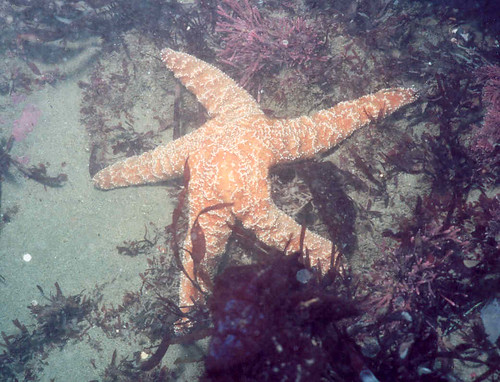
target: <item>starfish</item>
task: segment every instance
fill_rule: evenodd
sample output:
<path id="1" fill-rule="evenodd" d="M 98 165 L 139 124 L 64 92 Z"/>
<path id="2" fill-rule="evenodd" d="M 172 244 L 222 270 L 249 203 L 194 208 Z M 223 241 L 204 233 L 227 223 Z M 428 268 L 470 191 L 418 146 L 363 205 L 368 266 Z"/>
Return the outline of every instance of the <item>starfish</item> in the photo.
<path id="1" fill-rule="evenodd" d="M 96 188 L 105 189 L 156 182 L 183 175 L 186 160 L 190 174 L 187 196 L 189 211 L 189 230 L 183 245 L 182 263 L 188 276 L 181 274 L 179 295 L 180 305 L 186 309 L 201 295 L 188 278 L 194 279 L 195 267 L 190 254 L 193 248 L 191 231 L 196 218 L 205 236 L 205 254 L 202 265 L 210 271 L 217 265 L 217 256 L 224 252 L 233 225 L 237 219 L 267 245 L 290 253 L 300 250 L 301 227 L 290 217 L 276 207 L 271 199 L 269 170 L 272 166 L 314 156 L 331 148 L 376 117 L 385 116 L 416 99 L 416 91 L 406 88 L 385 89 L 350 102 L 342 102 L 331 108 L 319 111 L 312 115 L 289 119 L 274 119 L 266 116 L 252 96 L 219 69 L 189 54 L 164 49 L 161 53 L 162 60 L 187 89 L 193 93 L 208 112 L 209 118 L 205 124 L 193 132 L 141 155 L 128 158 L 99 171 L 93 178 Z M 338 253 L 330 241 L 306 229 L 302 244 L 308 251 L 311 263 L 325 268 Z M 221 204 L 222 208 L 208 208 Z"/>

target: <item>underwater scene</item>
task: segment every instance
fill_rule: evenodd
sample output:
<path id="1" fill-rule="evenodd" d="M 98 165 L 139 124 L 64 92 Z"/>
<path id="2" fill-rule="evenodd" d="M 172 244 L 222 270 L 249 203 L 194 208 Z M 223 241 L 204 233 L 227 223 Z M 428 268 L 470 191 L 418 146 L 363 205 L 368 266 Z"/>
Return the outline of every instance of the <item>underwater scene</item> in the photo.
<path id="1" fill-rule="evenodd" d="M 410 381 L 500 381 L 500 8 L 495 0 L 434 0 L 2 0 L 0 12 L 0 381 L 84 382 L 135 381 L 359 381 L 363 382 Z"/>

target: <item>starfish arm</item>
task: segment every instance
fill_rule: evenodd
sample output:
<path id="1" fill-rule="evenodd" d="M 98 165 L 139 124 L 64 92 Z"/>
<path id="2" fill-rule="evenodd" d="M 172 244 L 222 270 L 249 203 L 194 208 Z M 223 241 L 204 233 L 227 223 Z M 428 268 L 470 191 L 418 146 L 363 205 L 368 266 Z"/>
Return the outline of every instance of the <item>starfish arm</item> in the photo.
<path id="1" fill-rule="evenodd" d="M 236 216 L 241 220 L 244 227 L 254 232 L 258 238 L 260 240 L 267 245 L 282 250 L 286 250 L 287 253 L 292 253 L 300 250 L 300 235 L 303 228 L 289 216 L 277 208 L 271 200 L 266 198 L 259 201 L 254 201 L 251 208 L 245 208 L 235 203 L 235 208 Z M 308 252 L 311 260 L 311 265 L 320 265 L 323 269 L 328 268 L 331 258 L 333 246 L 332 242 L 311 231 L 306 229 L 303 245 Z"/>
<path id="2" fill-rule="evenodd" d="M 96 187 L 100 189 L 108 189 L 157 182 L 182 175 L 184 164 L 189 154 L 199 147 L 199 136 L 202 132 L 195 131 L 194 133 L 184 136 L 173 141 L 137 156 L 133 156 L 107 167 L 100 171 L 93 177 L 93 181 Z"/>
<path id="3" fill-rule="evenodd" d="M 195 94 L 199 102 L 204 106 L 211 117 L 224 116 L 236 112 L 240 115 L 251 115 L 263 114 L 259 106 L 249 93 L 242 88 L 231 78 L 215 67 L 195 57 L 188 54 L 174 51 L 170 49 L 164 49 L 161 53 L 162 60 L 166 65 L 183 84 L 188 90 Z"/>
<path id="4" fill-rule="evenodd" d="M 356 130 L 373 120 L 386 116 L 399 108 L 416 100 L 415 90 L 404 88 L 383 89 L 376 93 L 364 96 L 354 101 L 342 102 L 329 109 L 322 110 L 309 117 L 305 116 L 289 120 L 275 120 L 276 139 L 269 141 L 275 156 L 275 163 L 285 162 L 308 157 L 327 150 L 331 148 L 350 135 Z"/>
<path id="5" fill-rule="evenodd" d="M 189 223 L 189 229 L 183 245 L 184 254 L 182 260 L 184 269 L 189 277 L 182 273 L 179 287 L 179 304 L 185 312 L 194 302 L 200 298 L 200 293 L 189 279 L 190 278 L 194 280 L 194 264 L 191 254 L 193 250 L 192 231 L 193 225 L 197 217 L 204 237 L 205 245 L 203 257 L 201 264 L 203 268 L 208 274 L 213 275 L 214 270 L 217 266 L 218 256 L 224 252 L 229 237 L 232 231 L 228 223 L 234 224 L 234 219 L 228 208 L 217 209 L 198 216 L 199 212 L 203 209 L 200 207 L 192 206 L 192 204 L 198 204 L 190 202 Z M 205 287 L 202 281 L 198 276 L 198 281 L 201 287 Z"/>

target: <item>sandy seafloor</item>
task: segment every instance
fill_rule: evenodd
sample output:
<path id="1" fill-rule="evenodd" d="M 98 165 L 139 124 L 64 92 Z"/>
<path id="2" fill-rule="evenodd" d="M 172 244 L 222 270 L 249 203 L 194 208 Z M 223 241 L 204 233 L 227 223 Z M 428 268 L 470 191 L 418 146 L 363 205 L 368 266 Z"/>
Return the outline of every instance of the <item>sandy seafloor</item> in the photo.
<path id="1" fill-rule="evenodd" d="M 98 284 L 109 283 L 103 290 L 103 303 L 119 304 L 126 291 L 137 290 L 141 283 L 138 273 L 146 268 L 146 258 L 119 255 L 115 247 L 125 240 L 142 239 L 146 224 L 152 222 L 161 227 L 169 225 L 173 203 L 163 186 L 119 189 L 114 192 L 103 192 L 94 188 L 89 173 L 89 140 L 84 127 L 80 122 L 81 89 L 77 86 L 80 80 L 87 80 L 97 48 L 89 47 L 78 56 L 57 66 L 68 77 L 52 86 L 46 85 L 32 93 L 18 105 L 13 105 L 10 95 L 0 97 L 1 137 L 8 137 L 14 120 L 19 117 L 25 104 L 32 104 L 41 110 L 41 116 L 33 131 L 25 140 L 15 143 L 11 155 L 29 157 L 29 164 L 49 163 L 48 171 L 49 175 L 67 174 L 68 181 L 61 188 L 49 188 L 26 178 L 12 167 L 10 171 L 13 177 L 2 183 L 2 211 L 17 204 L 19 211 L 0 232 L 0 274 L 6 279 L 0 286 L 0 330 L 10 334 L 18 331 L 11 321 L 17 319 L 29 328 L 35 321 L 27 307 L 35 301 L 45 302 L 36 286 L 41 286 L 47 295 L 55 293 L 54 283 L 58 282 L 65 296 L 74 295 L 84 291 L 90 291 Z M 118 350 L 118 360 L 142 349 L 119 340 L 114 341 L 106 338 L 101 329 L 93 328 L 89 333 L 91 338 L 98 340 L 102 349 L 98 352 L 90 346 L 89 341 L 70 341 L 60 349 L 56 347 L 50 351 L 43 372 L 37 373 L 41 381 L 83 381 L 101 379 L 100 374 L 110 362 L 114 349 Z M 188 380 L 197 375 L 196 366 L 171 366 L 172 361 L 184 353 L 180 346 L 171 346 L 162 363 L 170 367 L 186 369 L 183 379 Z M 31 262 L 23 261 L 24 254 L 31 254 Z M 95 359 L 96 369 L 91 365 L 90 359 Z"/>

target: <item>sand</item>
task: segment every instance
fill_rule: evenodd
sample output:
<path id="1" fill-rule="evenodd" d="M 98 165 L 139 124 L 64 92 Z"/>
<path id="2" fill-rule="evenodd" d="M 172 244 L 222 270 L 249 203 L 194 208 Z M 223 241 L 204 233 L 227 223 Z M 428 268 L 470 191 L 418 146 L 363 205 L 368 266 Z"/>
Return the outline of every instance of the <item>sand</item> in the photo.
<path id="1" fill-rule="evenodd" d="M 95 46 L 57 66 L 67 77 L 53 86 L 46 85 L 28 95 L 21 103 L 14 105 L 10 95 L 0 97 L 1 137 L 8 138 L 14 120 L 19 117 L 25 105 L 32 104 L 41 110 L 41 116 L 37 124 L 25 140 L 15 143 L 11 155 L 28 157 L 30 165 L 49 163 L 48 171 L 52 176 L 62 172 L 69 178 L 62 188 L 49 188 L 26 178 L 12 166 L 10 172 L 13 176 L 2 183 L 2 211 L 17 205 L 20 210 L 0 232 L 0 274 L 6 279 L 0 286 L 0 330 L 10 334 L 19 332 L 11 321 L 17 319 L 32 330 L 35 321 L 27 307 L 33 303 L 45 303 L 36 285 L 42 287 L 46 294 L 55 293 L 54 283 L 58 282 L 65 296 L 92 290 L 95 286 L 107 283 L 103 290 L 103 303 L 118 305 L 126 291 L 137 290 L 141 282 L 138 274 L 147 267 L 145 256 L 131 257 L 120 255 L 115 248 L 125 240 L 142 239 L 146 224 L 152 222 L 160 228 L 169 224 L 174 201 L 169 198 L 165 186 L 129 188 L 105 192 L 94 189 L 88 170 L 89 156 L 89 140 L 85 128 L 80 121 L 80 108 L 82 93 L 77 81 L 87 80 L 92 67 L 91 62 L 99 47 Z M 70 341 L 63 348 L 50 350 L 43 371 L 37 373 L 41 381 L 64 381 L 100 379 L 104 367 L 109 364 L 114 349 L 118 349 L 119 359 L 142 349 L 140 345 L 106 338 L 99 327 L 89 330 L 89 337 L 81 341 Z M 181 355 L 180 347 L 172 347 L 163 361 L 167 363 Z M 91 340 L 98 341 L 103 349 L 97 352 L 90 344 Z M 31 262 L 23 261 L 24 254 L 31 254 Z M 90 359 L 94 359 L 97 369 L 91 365 Z M 42 69 L 44 64 L 36 63 Z"/>

